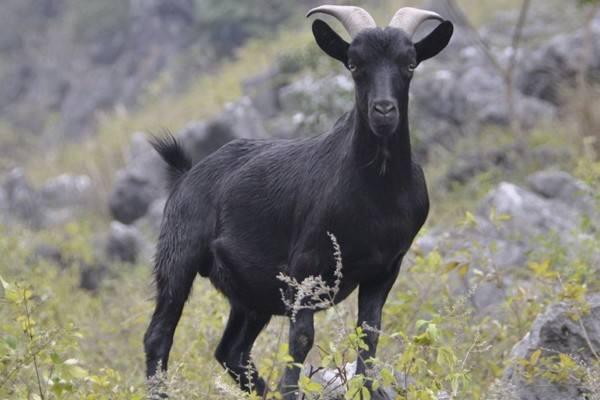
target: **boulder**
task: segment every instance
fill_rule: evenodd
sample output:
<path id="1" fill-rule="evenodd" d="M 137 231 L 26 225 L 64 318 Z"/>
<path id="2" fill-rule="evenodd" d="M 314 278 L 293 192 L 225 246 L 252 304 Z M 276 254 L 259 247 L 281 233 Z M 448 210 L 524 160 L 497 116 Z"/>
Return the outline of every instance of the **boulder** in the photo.
<path id="1" fill-rule="evenodd" d="M 125 224 L 131 224 L 146 215 L 151 204 L 157 200 L 166 196 L 165 163 L 148 142 L 148 137 L 143 133 L 135 133 L 132 138 L 130 146 L 130 154 L 125 168 L 117 172 L 116 178 L 109 199 L 109 208 L 114 219 Z M 209 122 L 192 122 L 180 131 L 176 136 L 181 142 L 183 148 L 192 159 L 194 163 L 199 161 L 233 139 L 240 138 L 262 138 L 267 136 L 260 117 L 248 98 L 244 98 L 238 102 L 227 104 L 222 114 Z"/>
<path id="2" fill-rule="evenodd" d="M 265 138 L 267 135 L 261 116 L 254 106 L 250 97 L 243 97 L 239 100 L 225 105 L 224 110 L 218 118 L 213 122 L 229 127 L 232 136 L 236 138 Z"/>
<path id="3" fill-rule="evenodd" d="M 538 235 L 553 232 L 558 234 L 568 242 L 570 233 L 581 223 L 581 212 L 561 202 L 549 200 L 516 185 L 506 182 L 502 182 L 484 198 L 479 210 L 479 216 L 489 216 L 493 211 L 497 215 L 503 215 L 508 218 L 498 229 L 502 235 L 506 236 L 510 235 L 521 240 L 531 239 Z"/>
<path id="4" fill-rule="evenodd" d="M 523 400 L 577 400 L 590 398 L 591 391 L 585 378 L 581 380 L 571 379 L 567 382 L 553 382 L 535 375 L 533 381 L 528 381 L 524 376 L 522 368 L 518 363 L 519 360 L 530 360 L 533 353 L 540 350 L 542 358 L 547 358 L 552 360 L 560 354 L 567 355 L 581 365 L 590 366 L 596 361 L 597 353 L 600 348 L 600 294 L 588 297 L 589 311 L 582 315 L 580 321 L 575 320 L 572 305 L 562 302 L 551 306 L 542 314 L 536 318 L 530 331 L 513 349 L 511 353 L 512 364 L 505 372 L 501 384 L 511 386 L 516 398 Z"/>
<path id="5" fill-rule="evenodd" d="M 108 260 L 129 263 L 134 263 L 137 261 L 142 245 L 142 238 L 140 232 L 135 227 L 122 224 L 117 221 L 113 221 L 110 226 L 110 230 L 106 242 L 105 249 L 105 253 Z"/>
<path id="6" fill-rule="evenodd" d="M 80 282 L 79 287 L 86 290 L 93 292 L 97 291 L 100 287 L 101 283 L 109 272 L 108 267 L 103 264 L 95 264 L 93 265 L 82 265 L 80 269 Z"/>
<path id="7" fill-rule="evenodd" d="M 526 129 L 531 129 L 542 121 L 552 120 L 556 115 L 555 107 L 549 103 L 533 97 L 523 96 L 518 90 L 514 91 L 515 114 L 511 117 L 507 103 L 505 83 L 498 72 L 483 59 L 473 56 L 451 67 L 439 65 L 437 69 L 424 69 L 411 85 L 411 115 L 416 136 L 415 147 L 417 151 L 430 148 L 435 144 L 449 147 L 454 143 L 458 135 L 475 135 L 481 133 L 481 128 L 486 125 L 509 126 L 512 117 L 516 118 L 519 125 Z"/>
<path id="8" fill-rule="evenodd" d="M 305 135 L 311 136 L 331 129 L 336 120 L 346 112 L 350 111 L 354 100 L 353 93 L 354 83 L 346 73 L 319 78 L 309 75 L 302 76 L 294 82 L 281 88 L 279 95 L 282 111 L 285 116 L 284 123 L 288 126 L 283 133 L 290 136 Z"/>
<path id="9" fill-rule="evenodd" d="M 144 218 L 139 221 L 139 227 L 149 228 L 150 232 L 157 233 L 159 232 L 162 220 L 163 212 L 165 205 L 166 201 L 166 197 L 164 197 L 154 201 L 151 205 L 147 213 Z"/>
<path id="10" fill-rule="evenodd" d="M 91 179 L 85 175 L 75 176 L 65 174 L 48 180 L 39 190 L 33 187 L 27 179 L 22 169 L 16 167 L 6 177 L 4 181 L 0 186 L 0 221 L 5 223 L 20 222 L 35 228 L 46 227 L 64 223 L 74 218 L 81 210 L 90 205 L 92 197 L 92 190 Z"/>
<path id="11" fill-rule="evenodd" d="M 565 85 L 575 85 L 576 76 L 580 68 L 584 45 L 584 33 L 581 29 L 571 34 L 561 34 L 556 36 L 546 44 L 531 52 L 523 61 L 517 77 L 517 84 L 520 90 L 527 95 L 536 97 L 556 105 L 560 104 L 560 96 L 561 88 Z M 593 30 L 592 51 L 589 55 L 589 73 L 591 77 L 600 77 L 600 17 L 597 17 L 593 23 Z"/>
<path id="12" fill-rule="evenodd" d="M 39 194 L 30 184 L 21 168 L 15 168 L 6 176 L 2 185 L 2 195 L 4 204 L 0 209 L 4 207 L 2 218 L 3 222 L 10 222 L 19 220 L 35 228 L 41 227 L 45 221 L 41 201 Z"/>
<path id="13" fill-rule="evenodd" d="M 445 259 L 468 263 L 469 269 L 466 279 L 454 279 L 451 284 L 456 293 L 470 296 L 475 307 L 482 312 L 502 301 L 508 293 L 516 287 L 515 281 L 520 279 L 518 272 L 527 261 L 530 254 L 540 250 L 540 240 L 554 238 L 568 250 L 569 244 L 587 238 L 584 221 L 596 221 L 589 217 L 595 215 L 593 199 L 585 189 L 585 185 L 565 173 L 553 171 L 542 171 L 527 178 L 539 191 L 553 196 L 545 197 L 538 193 L 508 182 L 501 183 L 489 192 L 481 202 L 470 223 L 460 228 L 449 230 L 437 228 L 417 238 L 416 247 L 423 255 L 437 249 L 444 255 Z M 567 250 L 567 257 L 576 256 Z M 554 185 L 557 180 L 563 184 Z"/>
<path id="14" fill-rule="evenodd" d="M 250 98 L 256 109 L 263 118 L 274 118 L 280 110 L 279 97 L 279 90 L 281 86 L 281 72 L 279 67 L 273 67 L 264 72 L 242 82 L 244 94 Z"/>
<path id="15" fill-rule="evenodd" d="M 177 135 L 177 136 L 186 152 L 192 159 L 195 162 L 199 161 L 219 148 L 228 142 L 236 138 L 235 134 L 232 130 L 230 125 L 221 121 L 213 121 L 209 123 L 201 122 L 193 122 L 189 124 L 181 131 Z"/>
<path id="16" fill-rule="evenodd" d="M 595 214 L 595 204 L 593 190 L 585 183 L 576 179 L 566 172 L 558 170 L 549 169 L 541 171 L 531 175 L 527 178 L 527 182 L 530 188 L 536 193 L 548 199 L 553 199 L 578 208 L 591 214 Z"/>
<path id="17" fill-rule="evenodd" d="M 88 203 L 91 198 L 91 194 L 92 186 L 90 176 L 80 175 L 79 176 L 64 174 L 51 179 L 45 182 L 40 191 L 41 201 L 45 207 L 56 209 L 82 206 Z"/>
<path id="18" fill-rule="evenodd" d="M 160 157 L 151 147 L 143 133 L 135 133 L 132 139 L 128 163 L 125 169 L 118 171 L 109 199 L 109 208 L 112 216 L 118 221 L 129 225 L 145 215 L 151 203 L 164 193 L 165 181 L 165 164 Z"/>

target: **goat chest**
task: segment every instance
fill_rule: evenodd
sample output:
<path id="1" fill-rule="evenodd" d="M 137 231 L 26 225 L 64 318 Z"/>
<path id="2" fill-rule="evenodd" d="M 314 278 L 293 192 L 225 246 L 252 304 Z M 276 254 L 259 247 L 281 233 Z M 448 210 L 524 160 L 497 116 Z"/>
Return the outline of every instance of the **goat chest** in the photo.
<path id="1" fill-rule="evenodd" d="M 339 204 L 338 210 L 334 211 L 334 217 L 331 222 L 331 231 L 338 239 L 341 249 L 346 273 L 359 280 L 367 279 L 374 274 L 384 273 L 395 267 L 402 257 L 408 250 L 418 232 L 424 223 L 429 209 L 427 190 L 422 177 L 409 187 L 386 191 L 385 189 L 375 193 L 364 192 L 348 193 L 349 200 L 347 204 Z"/>

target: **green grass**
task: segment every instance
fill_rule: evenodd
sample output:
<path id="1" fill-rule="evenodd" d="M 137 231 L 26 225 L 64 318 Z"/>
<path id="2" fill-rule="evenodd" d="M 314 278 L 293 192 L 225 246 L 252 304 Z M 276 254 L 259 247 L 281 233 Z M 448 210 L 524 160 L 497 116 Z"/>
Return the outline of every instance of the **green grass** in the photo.
<path id="1" fill-rule="evenodd" d="M 0 296 L 0 398 L 37 398 L 36 366 L 31 355 L 35 354 L 43 390 L 49 399 L 121 399 L 144 398 L 144 368 L 142 338 L 153 308 L 150 265 L 143 263 L 135 266 L 113 265 L 108 278 L 96 294 L 78 289 L 79 259 L 90 261 L 94 228 L 73 223 L 58 240 L 69 261 L 65 268 L 31 259 L 31 249 L 34 243 L 47 240 L 47 232 L 11 231 L 0 236 L 0 252 L 6 256 L 0 261 L 0 275 L 4 281 Z M 519 277 L 506 300 L 498 306 L 493 315 L 478 315 L 467 297 L 454 293 L 453 284 L 464 272 L 452 257 L 444 258 L 437 251 L 423 257 L 416 248 L 406 259 L 402 272 L 391 293 L 385 308 L 378 363 L 384 370 L 407 372 L 415 381 L 406 399 L 429 399 L 427 391 L 456 390 L 456 399 L 481 399 L 505 368 L 509 351 L 530 327 L 531 320 L 548 304 L 563 297 L 585 307 L 583 295 L 600 290 L 598 270 L 590 257 L 597 249 L 598 237 L 581 243 L 581 254 L 574 259 L 566 259 L 560 245 L 552 241 L 544 242 L 526 264 L 519 266 Z M 212 356 L 226 321 L 228 303 L 206 280 L 198 279 L 177 330 L 171 360 L 170 386 L 175 399 L 211 399 L 234 398 L 221 391 L 231 392 L 231 381 L 225 376 Z M 353 360 L 361 338 L 353 333 L 356 310 L 356 294 L 334 309 L 320 313 L 316 319 L 317 342 L 307 360 L 314 365 L 337 366 Z M 286 320 L 276 317 L 257 341 L 254 353 L 259 368 L 274 387 L 286 362 Z M 600 165 L 588 164 L 580 167 L 594 183 L 600 180 Z M 469 259 L 477 259 L 480 250 L 473 246 L 467 254 L 465 268 L 471 268 Z M 456 229 L 463 223 L 462 218 L 451 218 Z M 548 267 L 531 267 L 535 263 L 548 263 Z M 485 275 L 491 266 L 479 265 Z M 556 282 L 557 272 L 561 277 L 561 285 Z M 479 278 L 475 275 L 471 283 L 476 285 Z"/>

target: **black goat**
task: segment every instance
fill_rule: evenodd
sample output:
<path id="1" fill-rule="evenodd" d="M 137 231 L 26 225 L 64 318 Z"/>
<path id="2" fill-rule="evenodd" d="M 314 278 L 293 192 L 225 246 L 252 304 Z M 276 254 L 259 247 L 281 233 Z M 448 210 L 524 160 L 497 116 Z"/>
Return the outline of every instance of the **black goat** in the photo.
<path id="1" fill-rule="evenodd" d="M 360 351 L 356 373 L 365 373 L 367 360 L 375 355 L 383 305 L 399 272 L 401 261 L 427 217 L 429 205 L 423 171 L 412 159 L 407 115 L 410 80 L 417 65 L 446 48 L 454 27 L 435 13 L 411 8 L 400 9 L 386 29 L 377 28 L 371 16 L 361 8 L 344 6 L 321 6 L 308 13 L 327 13 L 339 19 L 354 39 L 348 44 L 324 22 L 317 19 L 313 24 L 313 32 L 319 46 L 329 55 L 343 62 L 351 72 L 356 86 L 355 108 L 340 119 L 329 134 L 302 140 L 234 140 L 193 166 L 173 138 L 156 141 L 153 145 L 170 166 L 172 190 L 165 208 L 155 261 L 157 304 L 145 338 L 148 377 L 154 376 L 160 363 L 165 370 L 175 330 L 196 274 L 206 277 L 228 298 L 231 306 L 229 319 L 215 356 L 244 389 L 251 387 L 259 393 L 265 392 L 265 383 L 254 371 L 247 374 L 253 342 L 273 315 L 289 315 L 279 292 L 285 285 L 276 277 L 281 272 L 300 282 L 308 276 L 320 276 L 332 283 L 335 264 L 328 232 L 335 234 L 343 252 L 343 276 L 335 302 L 341 301 L 359 286 L 359 326 L 365 324 L 376 329 L 367 331 L 368 350 Z M 290 322 L 289 349 L 295 363 L 303 363 L 314 341 L 313 310 L 302 309 Z M 280 387 L 288 400 L 295 397 L 300 367 L 286 368 Z M 429 19 L 443 21 L 434 31 L 415 45 L 410 38 L 421 23 Z"/>

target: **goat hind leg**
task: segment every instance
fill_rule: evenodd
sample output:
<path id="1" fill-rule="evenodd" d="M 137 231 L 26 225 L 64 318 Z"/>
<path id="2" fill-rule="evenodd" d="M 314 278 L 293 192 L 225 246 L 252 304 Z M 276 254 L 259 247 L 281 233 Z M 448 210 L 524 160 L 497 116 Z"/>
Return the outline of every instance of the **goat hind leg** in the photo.
<path id="1" fill-rule="evenodd" d="M 221 340 L 215 352 L 215 356 L 218 361 L 237 382 L 242 390 L 249 392 L 254 391 L 262 396 L 266 389 L 266 384 L 262 378 L 260 378 L 255 367 L 250 358 L 251 349 L 258 335 L 270 320 L 270 315 L 263 315 L 250 312 L 245 312 L 232 305 L 227 324 Z"/>
<path id="2" fill-rule="evenodd" d="M 155 272 L 155 279 L 157 288 L 156 306 L 150 323 L 144 337 L 144 344 L 146 356 L 147 378 L 153 377 L 157 372 L 159 364 L 162 371 L 166 371 L 174 334 L 185 304 L 191 290 L 192 285 L 198 270 L 195 263 L 191 262 L 191 254 L 181 253 L 179 258 L 171 259 L 159 251 L 157 258 Z M 182 262 L 182 255 L 187 255 L 186 262 Z"/>

